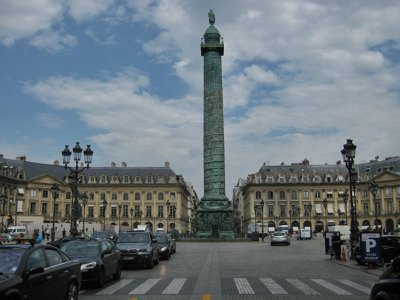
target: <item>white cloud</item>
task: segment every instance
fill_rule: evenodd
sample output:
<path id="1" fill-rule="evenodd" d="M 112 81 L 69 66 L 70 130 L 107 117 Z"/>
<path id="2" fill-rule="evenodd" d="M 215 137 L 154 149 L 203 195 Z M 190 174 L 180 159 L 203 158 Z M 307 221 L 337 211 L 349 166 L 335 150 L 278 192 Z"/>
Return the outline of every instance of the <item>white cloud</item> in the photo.
<path id="1" fill-rule="evenodd" d="M 115 0 L 83 0 L 85 1 L 77 0 L 69 0 L 69 7 L 68 11 L 71 16 L 78 22 L 86 21 L 92 19 L 101 14 L 108 11 L 114 4 Z"/>
<path id="2" fill-rule="evenodd" d="M 52 129 L 57 129 L 64 128 L 66 124 L 66 122 L 59 116 L 54 114 L 46 113 L 42 113 L 38 115 L 38 119 L 41 124 L 46 127 Z"/>
<path id="3" fill-rule="evenodd" d="M 34 46 L 45 51 L 52 53 L 58 52 L 63 50 L 66 48 L 72 48 L 76 46 L 78 42 L 76 38 L 69 34 L 62 34 L 58 32 L 52 31 L 45 31 L 33 37 L 30 43 Z"/>

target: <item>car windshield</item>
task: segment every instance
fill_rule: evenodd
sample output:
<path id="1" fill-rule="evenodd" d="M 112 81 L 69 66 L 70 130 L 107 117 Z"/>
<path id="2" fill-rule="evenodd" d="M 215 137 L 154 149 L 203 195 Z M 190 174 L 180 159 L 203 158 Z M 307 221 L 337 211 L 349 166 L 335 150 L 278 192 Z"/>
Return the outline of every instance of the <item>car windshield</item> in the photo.
<path id="1" fill-rule="evenodd" d="M 20 262 L 22 257 L 26 250 L 25 249 L 8 247 L 6 248 L 0 248 L 0 274 L 14 274 Z"/>
<path id="2" fill-rule="evenodd" d="M 94 234 L 93 232 L 93 237 L 100 238 L 107 238 L 107 236 L 108 236 L 106 232 L 95 232 Z"/>
<path id="3" fill-rule="evenodd" d="M 146 243 L 150 242 L 149 235 L 146 233 L 122 233 L 118 240 L 118 243 Z"/>
<path id="4" fill-rule="evenodd" d="M 168 243 L 168 241 L 167 236 L 163 235 L 156 235 L 155 237 L 159 243 Z"/>
<path id="5" fill-rule="evenodd" d="M 60 249 L 63 251 L 67 254 L 72 257 L 94 257 L 98 255 L 99 255 L 100 246 L 98 241 L 72 241 L 67 243 Z"/>
<path id="6" fill-rule="evenodd" d="M 285 236 L 285 233 L 281 232 L 276 232 L 275 231 L 274 236 Z"/>

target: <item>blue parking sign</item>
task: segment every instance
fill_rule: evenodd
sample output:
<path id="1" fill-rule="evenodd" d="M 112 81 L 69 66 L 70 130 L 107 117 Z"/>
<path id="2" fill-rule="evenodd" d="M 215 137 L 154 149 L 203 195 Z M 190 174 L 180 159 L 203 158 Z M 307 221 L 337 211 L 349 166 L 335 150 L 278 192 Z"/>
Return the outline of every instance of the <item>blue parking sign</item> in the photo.
<path id="1" fill-rule="evenodd" d="M 380 261 L 381 259 L 381 234 L 379 233 L 374 233 L 370 232 L 372 233 L 361 233 L 361 241 L 360 245 L 361 249 L 361 259 L 368 263 L 376 263 Z"/>

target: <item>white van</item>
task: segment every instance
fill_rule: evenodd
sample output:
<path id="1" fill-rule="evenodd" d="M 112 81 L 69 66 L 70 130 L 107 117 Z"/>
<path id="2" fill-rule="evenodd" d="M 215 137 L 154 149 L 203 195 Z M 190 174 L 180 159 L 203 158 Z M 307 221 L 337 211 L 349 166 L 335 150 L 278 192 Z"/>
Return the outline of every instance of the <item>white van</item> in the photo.
<path id="1" fill-rule="evenodd" d="M 28 233 L 26 227 L 24 226 L 9 226 L 7 230 L 8 234 L 14 238 L 22 237 L 27 238 Z"/>
<path id="2" fill-rule="evenodd" d="M 341 241 L 346 241 L 350 240 L 350 227 L 347 225 L 337 225 L 335 226 L 329 226 L 328 228 L 328 232 L 340 232 L 340 237 Z"/>

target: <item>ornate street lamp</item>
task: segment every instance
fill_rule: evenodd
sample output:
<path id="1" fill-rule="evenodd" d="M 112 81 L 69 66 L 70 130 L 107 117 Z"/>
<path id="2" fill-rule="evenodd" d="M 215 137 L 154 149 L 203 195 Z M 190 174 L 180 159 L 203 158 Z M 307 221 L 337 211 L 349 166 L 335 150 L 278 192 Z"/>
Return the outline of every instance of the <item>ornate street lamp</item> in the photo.
<path id="1" fill-rule="evenodd" d="M 378 231 L 378 215 L 377 202 L 376 198 L 378 191 L 378 186 L 375 182 L 371 182 L 369 189 L 373 197 L 373 199 L 375 210 L 375 215 L 374 226 L 375 226 L 374 230 Z"/>
<path id="2" fill-rule="evenodd" d="M 1 216 L 2 216 L 0 232 L 1 233 L 5 231 L 4 224 L 5 207 L 5 205 L 7 202 L 7 198 L 6 194 L 0 194 L 0 198 L 2 210 L 2 212 Z"/>
<path id="3" fill-rule="evenodd" d="M 93 152 L 90 147 L 90 145 L 87 145 L 87 148 L 83 151 L 84 155 L 84 159 L 86 166 L 79 168 L 79 162 L 81 159 L 82 149 L 77 141 L 75 147 L 71 150 L 73 150 L 75 165 L 75 169 L 68 166 L 72 154 L 67 144 L 62 152 L 63 162 L 65 169 L 69 169 L 70 173 L 69 178 L 72 179 L 71 188 L 73 195 L 73 201 L 71 219 L 71 224 L 70 233 L 73 237 L 78 235 L 77 221 L 80 216 L 81 211 L 81 207 L 78 200 L 79 194 L 78 188 L 79 180 L 79 174 L 86 169 L 89 169 L 89 166 L 92 161 Z"/>
<path id="4" fill-rule="evenodd" d="M 53 184 L 51 188 L 51 192 L 53 196 L 53 217 L 52 222 L 51 237 L 51 241 L 54 241 L 55 239 L 55 206 L 56 200 L 59 196 L 59 194 L 60 190 L 58 185 L 57 184 Z"/>
<path id="5" fill-rule="evenodd" d="M 298 214 L 299 220 L 299 230 L 301 230 L 301 208 L 298 206 L 296 206 L 296 210 Z"/>
<path id="6" fill-rule="evenodd" d="M 257 238 L 258 241 L 257 223 L 257 211 L 258 207 L 257 204 L 254 204 L 255 221 L 255 235 Z"/>
<path id="7" fill-rule="evenodd" d="M 341 151 L 342 156 L 349 174 L 350 194 L 350 203 L 351 225 L 350 229 L 351 233 L 350 239 L 351 241 L 351 254 L 350 258 L 353 259 L 354 257 L 354 247 L 358 240 L 358 234 L 359 232 L 357 224 L 357 220 L 355 196 L 356 190 L 355 186 L 356 178 L 357 174 L 353 167 L 354 163 L 355 156 L 356 150 L 356 145 L 354 145 L 351 139 L 347 139 L 347 143 L 343 145 L 343 149 Z"/>
<path id="8" fill-rule="evenodd" d="M 166 201 L 167 213 L 167 234 L 169 231 L 169 222 L 170 206 L 170 201 L 168 200 Z"/>
<path id="9" fill-rule="evenodd" d="M 103 205 L 103 231 L 107 230 L 106 229 L 106 210 L 108 203 L 105 198 L 102 203 Z"/>
<path id="10" fill-rule="evenodd" d="M 263 220 L 264 216 L 263 212 L 264 208 L 264 202 L 262 198 L 260 204 L 261 209 L 261 213 L 262 227 L 262 242 L 264 242 L 264 231 Z"/>
<path id="11" fill-rule="evenodd" d="M 118 211 L 119 227 L 118 232 L 120 235 L 121 229 L 121 216 L 122 206 L 120 203 L 118 206 Z"/>
<path id="12" fill-rule="evenodd" d="M 133 221 L 134 209 L 132 206 L 130 209 L 131 223 L 131 227 L 130 225 L 132 231 L 133 229 Z"/>
<path id="13" fill-rule="evenodd" d="M 310 221 L 310 230 L 312 233 L 312 206 L 311 202 L 308 206 Z"/>
<path id="14" fill-rule="evenodd" d="M 88 202 L 88 197 L 86 193 L 82 194 L 81 193 L 81 198 L 83 206 L 83 233 L 84 235 L 86 231 L 85 230 L 85 208 Z"/>
<path id="15" fill-rule="evenodd" d="M 343 199 L 345 207 L 345 220 L 346 224 L 344 225 L 348 225 L 347 216 L 347 210 L 348 194 L 346 190 L 343 194 Z"/>
<path id="16" fill-rule="evenodd" d="M 328 228 L 327 223 L 327 206 L 328 202 L 326 197 L 323 201 L 323 204 L 325 212 L 325 230 L 324 230 L 326 233 Z"/>

